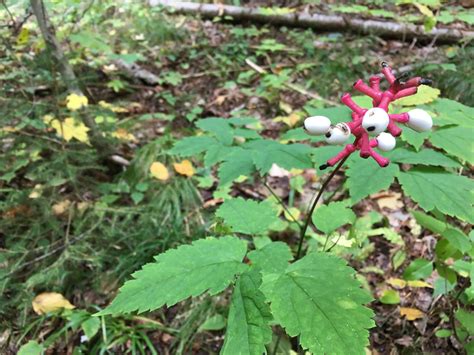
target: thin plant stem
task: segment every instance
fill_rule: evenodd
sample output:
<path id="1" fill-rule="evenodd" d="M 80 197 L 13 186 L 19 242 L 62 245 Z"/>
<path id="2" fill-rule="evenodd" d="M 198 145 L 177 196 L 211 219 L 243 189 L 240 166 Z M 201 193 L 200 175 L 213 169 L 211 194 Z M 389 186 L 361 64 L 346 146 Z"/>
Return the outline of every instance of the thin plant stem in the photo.
<path id="1" fill-rule="evenodd" d="M 266 182 L 264 182 L 264 185 L 269 191 L 272 195 L 282 207 L 288 214 L 291 218 L 298 226 L 300 229 L 300 231 L 302 227 L 299 221 L 293 216 L 291 212 L 283 202 L 277 194 L 276 196 L 276 194 Z"/>
<path id="2" fill-rule="evenodd" d="M 348 156 L 339 162 L 339 163 L 323 183 L 314 200 L 307 214 L 304 226 L 302 228 L 300 224 L 300 234 L 298 244 L 297 255 L 296 253 L 295 261 L 299 260 L 302 256 L 302 249 L 303 241 L 310 223 L 312 215 L 323 193 L 327 187 L 329 183 L 345 162 L 348 158 Z M 278 345 L 280 341 L 281 335 L 279 335 L 276 342 L 275 346 L 273 349 L 272 354 L 275 355 L 277 351 Z M 328 236 L 325 244 L 323 250 L 325 249 L 329 238 Z M 271 189 L 270 189 L 265 182 L 265 186 L 273 193 Z M 279 201 L 281 201 L 278 196 L 274 195 Z M 301 348 L 299 345 L 298 353 L 300 353 Z M 285 205 L 281 202 L 282 206 Z"/>
<path id="3" fill-rule="evenodd" d="M 330 252 L 338 243 L 342 235 L 343 234 L 339 234 L 338 238 L 336 240 L 332 246 L 331 246 L 326 250 L 325 246 L 323 249 L 324 252 Z"/>
<path id="4" fill-rule="evenodd" d="M 348 158 L 348 156 L 339 162 L 339 163 L 323 183 L 312 204 L 306 217 L 305 223 L 300 233 L 297 252 L 296 254 L 295 261 L 299 260 L 302 255 L 302 247 L 305 235 L 310 223 L 312 215 L 323 193 L 327 187 L 329 183 Z"/>

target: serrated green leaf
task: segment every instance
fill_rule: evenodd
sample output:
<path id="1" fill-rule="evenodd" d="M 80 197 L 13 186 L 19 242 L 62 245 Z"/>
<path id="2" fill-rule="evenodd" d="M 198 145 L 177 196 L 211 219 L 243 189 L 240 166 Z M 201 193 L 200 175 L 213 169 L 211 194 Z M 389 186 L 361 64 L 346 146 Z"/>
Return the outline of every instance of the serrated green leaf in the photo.
<path id="1" fill-rule="evenodd" d="M 327 253 L 309 253 L 300 260 L 290 265 L 283 274 L 274 281 L 264 292 L 271 304 L 272 313 L 276 321 L 283 326 L 290 336 L 299 336 L 302 347 L 316 354 L 364 354 L 364 350 L 368 343 L 368 329 L 374 326 L 372 310 L 361 305 L 371 302 L 369 294 L 360 287 L 360 283 L 354 279 L 354 271 L 346 265 L 345 261 Z"/>
<path id="2" fill-rule="evenodd" d="M 250 252 L 247 256 L 251 261 L 253 266 L 258 268 L 265 274 L 277 273 L 281 273 L 287 268 L 289 261 L 293 259 L 291 251 L 286 243 L 280 242 L 271 242 L 260 249 Z"/>
<path id="3" fill-rule="evenodd" d="M 347 224 L 351 224 L 356 220 L 356 216 L 352 210 L 348 207 L 346 202 L 342 201 L 343 202 L 332 202 L 327 205 L 323 205 L 317 208 L 313 214 L 312 217 L 313 222 L 319 230 L 325 233 L 325 234 L 329 234 L 335 230 L 343 225 Z"/>
<path id="4" fill-rule="evenodd" d="M 206 136 L 195 136 L 191 137 L 187 137 L 183 138 L 175 144 L 173 148 L 169 152 L 172 154 L 181 156 L 186 157 L 196 155 L 203 152 L 207 151 L 211 147 L 219 144 L 216 139 Z"/>
<path id="5" fill-rule="evenodd" d="M 409 128 L 405 128 L 402 132 L 401 139 L 409 144 L 415 148 L 415 150 L 419 151 L 425 140 L 429 138 L 432 133 L 432 132 L 428 131 L 426 132 L 417 132 Z"/>
<path id="6" fill-rule="evenodd" d="M 454 125 L 458 125 L 472 128 L 474 125 L 474 108 L 464 105 L 456 101 L 445 98 L 439 98 L 425 107 L 424 108 L 431 112 L 435 113 L 434 122 L 436 126 Z"/>
<path id="7" fill-rule="evenodd" d="M 348 178 L 346 183 L 351 196 L 352 203 L 355 203 L 369 195 L 388 188 L 392 183 L 394 179 L 399 173 L 399 168 L 397 164 L 392 164 L 382 169 L 376 162 L 371 159 L 365 160 L 357 157 L 357 158 L 350 162 L 349 167 L 346 174 Z"/>
<path id="8" fill-rule="evenodd" d="M 221 354 L 226 355 L 244 354 L 253 355 L 260 355 L 266 353 L 265 345 L 271 342 L 272 338 L 272 331 L 269 322 L 272 319 L 269 306 L 266 303 L 265 297 L 259 289 L 261 282 L 261 274 L 256 270 L 251 270 L 244 273 L 240 276 L 235 285 L 229 310 L 228 323 L 225 339 Z"/>
<path id="9" fill-rule="evenodd" d="M 410 164 L 415 164 L 437 166 L 449 167 L 456 168 L 461 166 L 457 161 L 440 152 L 430 149 L 426 148 L 421 150 L 417 152 L 411 149 L 398 148 L 385 155 L 392 161 L 397 163 Z"/>
<path id="10" fill-rule="evenodd" d="M 276 214 L 276 212 L 269 203 L 250 200 L 245 200 L 241 198 L 236 198 L 225 201 L 216 212 L 216 216 L 224 219 L 225 223 L 235 232 L 247 234 L 262 234 L 266 233 L 271 225 L 279 220 Z"/>
<path id="11" fill-rule="evenodd" d="M 228 155 L 232 154 L 235 150 L 240 148 L 232 146 L 226 146 L 219 143 L 214 145 L 209 146 L 206 152 L 204 159 L 204 164 L 206 167 L 210 167 L 220 162 L 225 160 Z"/>
<path id="12" fill-rule="evenodd" d="M 247 250 L 245 241 L 232 237 L 223 237 L 219 238 L 207 238 L 196 241 L 190 245 L 184 245 L 166 252 L 155 257 L 156 262 L 144 265 L 142 269 L 132 274 L 133 279 L 127 282 L 120 288 L 120 292 L 110 305 L 97 315 L 118 314 L 138 311 L 139 313 L 159 308 L 164 305 L 171 306 L 191 296 L 197 296 L 207 291 L 212 295 L 221 292 L 231 283 L 235 275 L 243 271 L 247 266 L 241 262 Z"/>
<path id="13" fill-rule="evenodd" d="M 226 119 L 220 118 L 205 118 L 207 119 L 202 119 L 196 122 L 196 126 L 201 129 L 205 131 L 213 133 L 217 139 L 225 145 L 230 145 L 233 141 L 233 129 L 230 125 Z"/>
<path id="14" fill-rule="evenodd" d="M 440 128 L 431 134 L 430 140 L 434 146 L 442 149 L 448 153 L 472 164 L 474 164 L 474 145 L 473 141 L 474 133 L 474 128 L 457 126 L 453 127 L 446 127 Z"/>
<path id="15" fill-rule="evenodd" d="M 332 124 L 334 124 L 347 121 L 351 116 L 351 112 L 349 108 L 344 105 L 334 107 L 326 108 L 319 108 L 308 106 L 304 107 L 305 111 L 307 112 L 309 116 L 323 116 L 330 117 Z"/>
<path id="16" fill-rule="evenodd" d="M 250 176 L 255 172 L 255 169 L 252 157 L 248 150 L 236 148 L 233 152 L 226 156 L 224 162 L 220 165 L 218 173 L 220 184 L 224 185 L 232 182 L 236 179 L 241 175 Z"/>
<path id="17" fill-rule="evenodd" d="M 301 169 L 312 168 L 312 163 L 310 157 L 311 147 L 303 144 L 282 144 L 275 141 L 267 140 L 257 140 L 246 143 L 244 148 L 251 150 L 251 152 L 256 168 L 262 173 L 268 172 L 273 164 L 276 164 L 281 167 L 288 170 L 294 168 Z"/>
<path id="18" fill-rule="evenodd" d="M 420 85 L 418 89 L 417 93 L 414 95 L 402 98 L 396 101 L 396 104 L 402 106 L 412 106 L 424 104 L 429 103 L 433 101 L 440 96 L 440 90 L 426 85 Z"/>
<path id="19" fill-rule="evenodd" d="M 315 142 L 323 141 L 324 140 L 324 136 L 311 136 L 302 128 L 304 127 L 297 127 L 286 132 L 280 137 L 280 141 L 283 143 L 297 141 L 309 141 L 314 143 Z"/>
<path id="20" fill-rule="evenodd" d="M 430 211 L 436 208 L 443 213 L 452 216 L 454 216 L 462 220 L 472 222 L 474 221 L 472 206 L 472 197 L 471 192 L 474 186 L 474 183 L 466 177 L 452 174 L 437 168 L 421 167 L 417 167 L 409 170 L 410 171 L 400 173 L 398 179 L 405 193 L 413 199 L 422 208 L 426 211 Z"/>

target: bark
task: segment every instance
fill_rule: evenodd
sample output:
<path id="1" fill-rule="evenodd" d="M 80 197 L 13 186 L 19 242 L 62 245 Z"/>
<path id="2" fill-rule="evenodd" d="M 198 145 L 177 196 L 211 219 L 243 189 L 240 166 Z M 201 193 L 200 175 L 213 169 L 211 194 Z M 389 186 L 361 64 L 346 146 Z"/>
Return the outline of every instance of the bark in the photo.
<path id="1" fill-rule="evenodd" d="M 69 91 L 82 94 L 78 82 L 77 78 L 72 68 L 69 64 L 56 37 L 55 29 L 50 20 L 45 8 L 42 0 L 31 0 L 31 5 L 43 38 L 47 47 L 58 66 L 59 71 Z"/>
<path id="2" fill-rule="evenodd" d="M 423 42 L 436 40 L 440 43 L 451 43 L 474 38 L 474 31 L 442 28 L 437 28 L 425 33 L 423 25 L 405 24 L 388 21 L 362 19 L 351 16 L 331 15 L 303 12 L 298 12 L 283 14 L 273 14 L 267 15 L 262 12 L 260 8 L 247 8 L 227 5 L 205 4 L 167 0 L 149 0 L 150 6 L 163 6 L 179 13 L 191 15 L 200 15 L 206 18 L 212 18 L 217 16 L 228 17 L 235 21 L 247 21 L 266 24 L 308 28 L 320 31 L 342 31 L 376 35 L 380 37 L 407 40 L 416 39 Z"/>
<path id="3" fill-rule="evenodd" d="M 42 0 L 30 0 L 31 6 L 46 45 L 53 59 L 58 66 L 58 69 L 65 84 L 69 92 L 84 95 L 80 88 L 78 80 L 63 51 L 57 39 L 55 29 L 48 16 Z M 81 114 L 80 117 L 83 122 L 91 131 L 91 143 L 100 155 L 110 160 L 110 154 L 113 154 L 113 148 L 106 143 L 98 129 L 93 118 L 86 114 Z"/>

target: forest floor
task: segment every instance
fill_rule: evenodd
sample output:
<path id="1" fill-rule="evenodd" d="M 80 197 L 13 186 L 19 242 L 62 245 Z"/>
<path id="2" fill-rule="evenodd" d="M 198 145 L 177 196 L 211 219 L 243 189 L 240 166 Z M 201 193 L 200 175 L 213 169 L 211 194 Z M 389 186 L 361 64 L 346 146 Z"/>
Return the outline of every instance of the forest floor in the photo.
<path id="1" fill-rule="evenodd" d="M 179 138 L 197 133 L 193 121 L 208 117 L 231 118 L 236 111 L 259 120 L 262 136 L 282 141 L 288 131 L 300 126 L 308 107 L 333 107 L 356 80 L 378 72 L 382 61 L 389 62 L 394 68 L 409 67 L 411 73 L 429 77 L 439 84 L 444 94 L 456 100 L 465 96 L 467 88 L 456 85 L 464 78 L 458 73 L 472 62 L 473 50 L 469 45 L 422 44 L 342 33 L 318 33 L 302 29 L 229 23 L 166 15 L 156 10 L 145 13 L 133 4 L 126 10 L 108 6 L 84 16 L 85 24 L 79 32 L 73 23 L 60 23 L 58 32 L 89 101 L 88 113 L 119 141 L 112 141 L 120 161 L 103 158 L 93 147 L 74 140 L 66 144 L 45 128 L 42 118 L 46 115 L 60 115 L 65 105 L 65 90 L 60 78 L 49 71 L 54 68 L 42 46 L 32 18 L 14 37 L 1 36 L 0 67 L 2 131 L 1 204 L 3 210 L 0 225 L 1 275 L 0 346 L 2 353 L 13 353 L 28 339 L 48 340 L 53 353 L 73 353 L 74 347 L 93 352 L 104 347 L 117 354 L 153 345 L 159 353 L 218 353 L 225 334 L 215 315 L 225 314 L 226 294 L 213 301 L 205 296 L 141 316 L 127 316 L 108 319 L 99 332 L 108 333 L 108 342 L 95 338 L 93 345 L 84 343 L 73 318 L 56 315 L 37 315 L 30 304 L 35 294 L 53 290 L 61 293 L 78 309 L 93 313 L 107 305 L 130 274 L 164 250 L 210 234 L 214 226 L 207 216 L 227 195 L 265 199 L 270 195 L 261 181 L 236 183 L 225 190 L 216 190 L 216 172 L 193 161 L 196 170 L 193 178 L 175 174 L 167 189 L 159 188 L 147 172 L 150 162 L 158 160 L 171 164 L 177 160 L 166 152 Z M 451 337 L 435 337 L 434 332 L 448 327 L 451 305 L 446 298 L 433 293 L 434 281 L 428 278 L 424 287 L 405 287 L 397 283 L 409 263 L 418 258 L 434 259 L 435 237 L 420 227 L 410 213 L 415 204 L 404 196 L 397 182 L 388 190 L 359 201 L 353 209 L 362 223 L 393 229 L 392 239 L 375 234 L 366 248 L 355 253 L 335 250 L 346 257 L 375 299 L 370 306 L 376 312 L 376 326 L 370 332 L 370 353 L 459 353 L 459 344 Z M 321 173 L 314 169 L 306 169 L 296 195 L 287 172 L 274 170 L 267 181 L 282 200 L 291 200 L 295 208 L 303 210 L 321 185 Z M 134 61 L 159 78 L 154 86 L 126 74 L 116 60 Z M 343 171 L 331 183 L 324 199 L 343 200 L 348 194 Z M 391 278 L 401 298 L 396 302 L 380 302 Z M 400 315 L 399 306 L 420 310 L 427 316 L 410 320 Z M 297 235 L 291 230 L 273 234 L 272 239 L 295 244 Z M 289 353 L 290 339 L 282 338 L 277 354 Z M 404 260 L 392 260 L 398 249 L 405 252 Z"/>

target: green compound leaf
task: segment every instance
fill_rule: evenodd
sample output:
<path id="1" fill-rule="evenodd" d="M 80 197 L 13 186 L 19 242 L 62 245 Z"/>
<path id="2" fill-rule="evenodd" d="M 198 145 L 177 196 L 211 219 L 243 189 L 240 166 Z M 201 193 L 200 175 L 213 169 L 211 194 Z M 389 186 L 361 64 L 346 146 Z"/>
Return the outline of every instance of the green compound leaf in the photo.
<path id="1" fill-rule="evenodd" d="M 260 355 L 266 353 L 265 345 L 271 342 L 272 338 L 272 331 L 269 322 L 272 319 L 269 306 L 266 304 L 265 297 L 259 289 L 261 282 L 261 274 L 256 270 L 252 270 L 242 274 L 236 283 L 233 293 L 229 311 L 227 331 L 226 330 L 225 340 L 221 354 L 226 355 L 244 354 L 253 355 Z"/>
<path id="2" fill-rule="evenodd" d="M 216 216 L 224 219 L 225 223 L 235 232 L 247 234 L 263 234 L 267 232 L 272 224 L 279 221 L 275 211 L 269 203 L 250 200 L 245 200 L 241 198 L 226 200 L 216 212 Z"/>
<path id="3" fill-rule="evenodd" d="M 190 245 L 184 245 L 166 252 L 155 257 L 156 262 L 144 265 L 142 269 L 132 274 L 134 279 L 128 281 L 122 286 L 118 295 L 106 309 L 98 313 L 98 315 L 126 313 L 136 311 L 143 312 L 157 309 L 164 305 L 171 306 L 191 296 L 197 296 L 207 291 L 212 295 L 221 292 L 232 282 L 236 274 L 243 272 L 247 266 L 241 262 L 247 250 L 246 242 L 235 237 L 223 237 L 221 238 L 209 238 L 198 240 Z"/>
<path id="4" fill-rule="evenodd" d="M 348 207 L 346 202 L 342 201 L 340 202 L 332 202 L 327 205 L 323 205 L 317 208 L 317 209 L 313 214 L 312 219 L 314 223 L 318 229 L 326 234 L 329 234 L 335 230 L 343 225 L 347 224 L 351 224 L 356 220 L 356 216 L 352 210 Z"/>
<path id="5" fill-rule="evenodd" d="M 255 169 L 252 157 L 247 150 L 236 148 L 233 152 L 226 156 L 223 163 L 220 165 L 218 174 L 221 185 L 225 185 L 232 182 L 240 176 L 244 175 L 249 176 L 254 173 Z"/>
<path id="6" fill-rule="evenodd" d="M 272 313 L 276 321 L 284 327 L 290 336 L 300 336 L 301 345 L 314 354 L 365 354 L 364 350 L 368 343 L 368 329 L 375 325 L 371 318 L 375 315 L 369 308 L 362 306 L 372 300 L 369 294 L 360 287 L 360 283 L 354 278 L 354 271 L 346 265 L 345 261 L 330 254 L 317 252 L 309 254 L 300 260 L 292 264 L 264 291 L 271 304 Z"/>
<path id="7" fill-rule="evenodd" d="M 232 128 L 226 119 L 218 118 L 210 118 L 202 119 L 196 122 L 196 126 L 203 130 L 214 134 L 219 141 L 226 145 L 231 145 L 233 141 L 233 130 Z"/>
<path id="8" fill-rule="evenodd" d="M 474 183 L 466 177 L 452 174 L 441 169 L 428 167 L 415 167 L 406 172 L 401 173 L 398 179 L 405 193 L 421 206 L 425 211 L 430 211 L 436 208 L 443 213 L 472 223 L 474 220 L 474 216 L 472 208 L 472 196 L 471 192 L 474 186 Z"/>
<path id="9" fill-rule="evenodd" d="M 457 168 L 461 166 L 457 161 L 442 153 L 431 149 L 426 148 L 421 150 L 417 152 L 412 149 L 398 148 L 384 155 L 392 161 L 397 163 L 410 164 L 414 164 L 446 167 Z"/>
<path id="10" fill-rule="evenodd" d="M 251 153 L 256 167 L 261 173 L 265 173 L 269 171 L 272 165 L 275 164 L 285 169 L 289 170 L 293 168 L 302 169 L 311 168 L 313 167 L 310 156 L 312 150 L 310 146 L 298 143 L 294 144 L 283 144 L 270 140 L 255 140 L 244 145 L 244 148 L 249 149 L 249 155 Z"/>
<path id="11" fill-rule="evenodd" d="M 359 201 L 369 195 L 388 188 L 392 183 L 394 179 L 399 173 L 399 168 L 397 164 L 392 163 L 388 166 L 382 169 L 376 162 L 371 159 L 366 160 L 356 157 L 358 159 L 351 160 L 347 174 L 348 178 L 346 183 L 350 193 L 352 202 L 353 204 Z"/>
<path id="12" fill-rule="evenodd" d="M 400 137 L 401 139 L 409 144 L 414 147 L 416 151 L 419 151 L 423 144 L 425 140 L 429 138 L 430 137 L 432 133 L 431 131 L 423 132 L 417 132 L 409 128 L 404 128 L 401 136 Z"/>
<path id="13" fill-rule="evenodd" d="M 195 136 L 183 138 L 175 144 L 173 148 L 169 152 L 172 154 L 186 157 L 196 155 L 203 152 L 209 150 L 213 146 L 219 146 L 218 141 L 214 138 L 206 136 Z"/>
<path id="14" fill-rule="evenodd" d="M 250 252 L 247 256 L 250 260 L 252 262 L 252 266 L 256 267 L 261 270 L 263 274 L 282 273 L 288 266 L 289 261 L 293 259 L 291 251 L 286 243 L 280 242 L 271 242 L 260 249 Z"/>
<path id="15" fill-rule="evenodd" d="M 451 127 L 441 128 L 432 133 L 430 140 L 434 146 L 442 149 L 448 153 L 472 164 L 474 164 L 474 146 L 473 142 L 474 132 L 474 128 L 457 126 Z"/>

